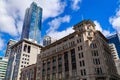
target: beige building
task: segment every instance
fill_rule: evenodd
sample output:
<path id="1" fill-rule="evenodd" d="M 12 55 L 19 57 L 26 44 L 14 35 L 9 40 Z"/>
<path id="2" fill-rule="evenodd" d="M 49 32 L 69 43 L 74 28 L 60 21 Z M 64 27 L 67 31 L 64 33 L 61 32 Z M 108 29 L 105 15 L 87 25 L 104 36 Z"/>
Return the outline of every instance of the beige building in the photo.
<path id="1" fill-rule="evenodd" d="M 33 65 L 30 65 L 22 69 L 21 70 L 21 75 L 20 80 L 36 80 L 36 64 L 31 64 Z"/>
<path id="2" fill-rule="evenodd" d="M 37 75 L 36 80 L 120 80 L 119 76 L 118 76 L 114 61 L 111 54 L 109 46 L 107 43 L 107 41 L 108 41 L 100 31 L 96 31 L 95 26 L 95 25 L 92 21 L 88 20 L 85 20 L 75 25 L 74 28 L 75 32 L 66 36 L 63 38 L 43 48 L 42 47 L 41 54 L 38 55 L 37 62 Z"/>
<path id="3" fill-rule="evenodd" d="M 28 66 L 29 65 L 35 64 L 37 59 L 37 55 L 40 54 L 41 48 L 42 48 L 41 46 L 26 39 L 24 39 L 20 41 L 15 44 L 11 47 L 11 51 L 9 59 L 8 64 L 6 75 L 5 80 L 20 80 L 20 77 L 21 69 Z"/>

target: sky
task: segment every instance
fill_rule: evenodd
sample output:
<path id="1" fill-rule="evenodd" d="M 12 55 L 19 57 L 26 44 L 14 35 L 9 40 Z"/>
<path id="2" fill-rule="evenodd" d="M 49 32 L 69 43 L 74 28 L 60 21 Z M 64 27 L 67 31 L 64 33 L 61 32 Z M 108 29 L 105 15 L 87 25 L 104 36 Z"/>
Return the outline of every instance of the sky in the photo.
<path id="1" fill-rule="evenodd" d="M 88 19 L 92 20 L 95 24 L 96 25 L 96 29 L 101 31 L 106 37 L 111 35 L 115 33 L 116 31 L 120 32 L 120 0 L 0 0 L 0 56 L 4 56 L 5 50 L 6 50 L 7 42 L 11 39 L 19 41 L 21 36 L 22 29 L 25 12 L 26 8 L 30 7 L 30 5 L 33 1 L 37 3 L 37 5 L 43 8 L 42 23 L 42 39 L 44 35 L 48 35 L 57 40 L 75 31 L 71 28 L 73 28 L 73 26 L 83 20 L 88 20 Z"/>

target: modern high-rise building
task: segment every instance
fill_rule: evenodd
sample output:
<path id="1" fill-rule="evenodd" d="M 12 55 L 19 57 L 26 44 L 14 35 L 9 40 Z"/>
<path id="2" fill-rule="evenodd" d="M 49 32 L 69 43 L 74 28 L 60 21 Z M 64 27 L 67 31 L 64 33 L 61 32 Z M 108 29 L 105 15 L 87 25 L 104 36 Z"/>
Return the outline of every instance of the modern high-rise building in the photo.
<path id="1" fill-rule="evenodd" d="M 35 2 L 33 2 L 30 7 L 31 8 L 27 8 L 26 11 L 24 19 L 23 27 L 22 32 L 21 39 L 25 38 L 31 40 L 33 42 L 40 43 L 41 35 L 41 28 L 42 14 L 42 8 L 38 6 L 37 5 Z"/>
<path id="2" fill-rule="evenodd" d="M 38 55 L 37 60 L 37 75 L 36 80 L 120 80 L 120 78 L 117 73 L 117 71 L 108 43 L 107 43 L 108 41 L 103 34 L 95 29 L 95 25 L 92 21 L 88 20 L 85 20 L 75 25 L 74 28 L 75 32 L 72 33 L 59 40 L 56 41 L 49 45 L 42 48 L 41 52 L 42 53 Z"/>
<path id="3" fill-rule="evenodd" d="M 4 80 L 5 79 L 6 69 L 7 71 L 8 58 L 6 57 L 0 57 L 0 80 Z"/>
<path id="4" fill-rule="evenodd" d="M 119 59 L 120 57 L 120 34 L 118 33 L 117 33 L 113 35 L 109 37 L 108 36 L 109 43 L 114 43 L 118 53 Z"/>
<path id="5" fill-rule="evenodd" d="M 43 40 L 43 46 L 47 46 L 47 45 L 51 44 L 51 37 L 49 36 L 45 36 Z"/>
<path id="6" fill-rule="evenodd" d="M 23 39 L 17 42 L 17 43 L 12 46 L 11 47 L 11 51 L 9 59 L 6 73 L 5 80 L 20 80 L 20 77 L 21 69 L 30 65 L 35 64 L 36 64 L 37 59 L 37 55 L 40 54 L 40 53 L 42 46 L 41 46 L 38 44 L 32 42 L 26 39 Z"/>

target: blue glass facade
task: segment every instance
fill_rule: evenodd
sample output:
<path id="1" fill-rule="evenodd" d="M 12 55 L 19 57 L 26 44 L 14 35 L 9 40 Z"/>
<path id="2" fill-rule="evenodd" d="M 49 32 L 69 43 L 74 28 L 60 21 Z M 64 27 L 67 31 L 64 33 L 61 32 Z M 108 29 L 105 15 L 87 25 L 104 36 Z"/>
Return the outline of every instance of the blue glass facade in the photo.
<path id="1" fill-rule="evenodd" d="M 108 36 L 109 43 L 114 43 L 118 53 L 120 59 L 120 34 L 116 33 L 118 34 L 113 35 L 109 37 Z"/>
<path id="2" fill-rule="evenodd" d="M 41 35 L 41 28 L 42 14 L 42 8 L 38 7 L 36 3 L 33 2 L 31 5 L 31 7 L 26 10 L 25 18 L 24 21 L 23 28 L 22 32 L 21 39 L 25 38 L 30 39 L 34 41 L 37 41 L 37 43 L 40 43 Z"/>

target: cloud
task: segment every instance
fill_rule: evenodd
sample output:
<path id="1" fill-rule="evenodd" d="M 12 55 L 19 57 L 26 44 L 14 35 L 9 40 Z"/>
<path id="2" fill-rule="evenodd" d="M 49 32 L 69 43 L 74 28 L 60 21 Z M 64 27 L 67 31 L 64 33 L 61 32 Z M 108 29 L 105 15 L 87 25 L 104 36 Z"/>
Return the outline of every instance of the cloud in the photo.
<path id="1" fill-rule="evenodd" d="M 46 19 L 51 17 L 55 17 L 59 15 L 64 12 L 65 6 L 66 8 L 66 4 L 63 0 L 63 2 L 60 0 L 42 0 L 38 2 L 43 9 L 43 19 Z M 53 6 L 52 7 L 52 5 L 53 5 Z"/>
<path id="2" fill-rule="evenodd" d="M 56 18 L 50 22 L 48 23 L 50 27 L 47 31 L 47 34 L 53 38 L 55 39 L 59 39 L 73 32 L 73 31 L 72 27 L 70 27 L 65 30 L 61 31 L 57 31 L 57 30 L 60 26 L 62 23 L 69 23 L 71 18 L 70 17 L 69 15 L 65 15 L 64 17 L 60 17 Z"/>
<path id="3" fill-rule="evenodd" d="M 43 9 L 43 20 L 45 20 L 51 17 L 55 17 L 59 15 L 64 12 L 64 8 L 66 7 L 66 3 L 61 1 L 62 0 L 39 0 L 41 1 L 37 0 L 23 0 L 25 1 L 17 0 L 0 0 L 0 13 L 1 17 L 0 22 L 0 31 L 7 33 L 13 36 L 20 36 L 17 34 L 21 34 L 22 26 L 22 25 L 24 18 L 26 8 L 30 7 L 30 5 L 33 1 L 37 3 L 39 7 L 40 5 Z M 53 4 L 54 6 L 54 7 L 52 6 Z M 18 20 L 17 22 L 15 21 Z"/>
<path id="4" fill-rule="evenodd" d="M 94 22 L 96 26 L 95 25 L 96 30 L 98 30 L 102 32 L 104 36 L 108 37 L 109 36 L 113 33 L 110 33 L 110 31 L 102 29 L 102 28 L 99 22 L 98 21 L 94 21 Z"/>
<path id="5" fill-rule="evenodd" d="M 2 0 L 0 0 L 0 17 L 1 15 L 0 20 L 0 31 L 3 32 L 7 33 L 11 35 L 16 36 L 17 34 L 17 30 L 15 26 L 15 22 L 13 18 L 10 16 L 9 15 L 8 13 L 7 15 L 6 7 L 6 3 Z"/>
<path id="6" fill-rule="evenodd" d="M 38 0 L 40 1 L 36 0 L 26 0 L 22 1 L 18 0 L 20 1 L 14 0 L 9 0 L 6 2 L 10 4 L 8 4 L 9 8 L 8 6 L 9 12 L 11 8 L 12 10 L 14 11 L 9 13 L 13 13 L 12 14 L 15 18 L 17 12 L 17 16 L 18 14 L 23 20 L 24 17 L 25 9 L 30 6 L 30 5 L 33 1 L 37 3 L 37 5 L 43 8 L 43 18 L 46 19 L 50 17 L 55 17 L 62 13 L 63 12 L 66 5 L 66 3 L 65 2 L 61 2 L 61 0 Z M 55 7 L 52 6 L 53 4 L 54 6 Z"/>
<path id="7" fill-rule="evenodd" d="M 62 38 L 68 35 L 69 35 L 69 34 L 74 32 L 73 27 L 69 27 L 65 30 L 61 31 L 55 31 L 51 33 L 47 34 L 50 36 L 55 39 L 57 39 L 57 40 Z"/>
<path id="8" fill-rule="evenodd" d="M 110 24 L 112 24 L 113 28 L 120 32 L 120 8 L 116 11 L 116 15 L 115 16 L 111 16 L 109 19 Z"/>
<path id="9" fill-rule="evenodd" d="M 81 1 L 83 0 L 72 0 L 72 4 L 71 2 L 72 5 L 71 6 L 73 10 L 79 10 L 80 8 L 79 3 L 83 2 Z"/>
<path id="10" fill-rule="evenodd" d="M 70 19 L 70 16 L 68 15 L 63 16 L 65 17 L 60 17 L 56 18 L 50 22 L 48 23 L 50 27 L 47 31 L 47 33 L 51 33 L 57 30 L 61 24 L 67 22 L 65 23 L 69 23 Z"/>
<path id="11" fill-rule="evenodd" d="M 4 41 L 0 36 L 0 51 L 3 49 L 4 45 Z"/>

